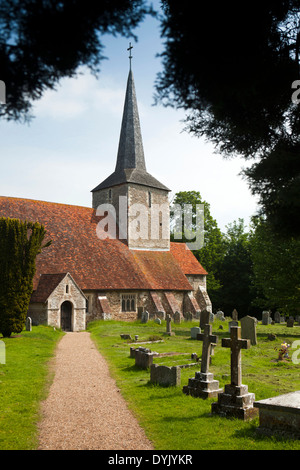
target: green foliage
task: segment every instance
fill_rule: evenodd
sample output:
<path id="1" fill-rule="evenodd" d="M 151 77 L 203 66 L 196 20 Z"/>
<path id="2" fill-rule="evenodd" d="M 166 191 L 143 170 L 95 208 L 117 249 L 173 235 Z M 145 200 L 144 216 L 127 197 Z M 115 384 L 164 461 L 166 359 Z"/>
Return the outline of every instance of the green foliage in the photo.
<path id="1" fill-rule="evenodd" d="M 253 284 L 257 288 L 261 295 L 257 298 L 257 303 L 263 307 L 278 309 L 286 314 L 291 314 L 295 315 L 300 313 L 300 239 L 291 237 L 289 239 L 281 237 L 275 233 L 269 223 L 263 218 L 257 217 L 253 219 L 253 232 L 251 238 L 251 248 L 253 263 L 253 272 L 254 270 Z"/>
<path id="2" fill-rule="evenodd" d="M 254 299 L 256 295 L 256 290 L 252 287 L 253 270 L 251 252 L 250 234 L 246 232 L 246 230 L 243 219 L 239 219 L 238 223 L 235 221 L 227 226 L 227 232 L 225 235 L 225 241 L 226 251 L 219 270 L 219 277 L 222 284 L 222 289 L 220 295 L 221 307 L 229 316 L 235 307 L 239 313 L 240 317 L 249 314 L 254 315 L 257 311 L 252 305 Z"/>
<path id="3" fill-rule="evenodd" d="M 204 268 L 208 272 L 207 281 L 207 289 L 213 303 L 218 296 L 218 293 L 221 287 L 218 274 L 219 267 L 225 253 L 225 248 L 223 236 L 218 226 L 216 221 L 212 216 L 210 212 L 210 207 L 209 203 L 203 200 L 199 192 L 195 191 L 181 191 L 176 194 L 171 204 L 178 204 L 183 208 L 187 205 L 191 205 L 193 214 L 192 219 L 192 230 L 196 231 L 196 208 L 197 204 L 203 204 L 204 208 L 204 244 L 202 248 L 198 250 L 193 250 L 194 254 Z M 175 217 L 171 207 L 171 227 L 175 222 Z M 187 241 L 184 236 L 183 229 L 182 227 L 181 239 L 183 242 Z M 175 238 L 171 237 L 171 241 Z"/>
<path id="4" fill-rule="evenodd" d="M 27 222 L 23 222 L 16 219 L 0 218 L 0 326 L 0 331 L 3 336 L 10 336 L 12 332 L 18 333 L 23 329 L 28 309 L 33 287 L 33 279 L 35 272 L 35 260 L 37 255 L 43 247 L 42 244 L 46 233 L 44 227 L 37 223 Z M 49 241 L 44 247 L 50 245 Z"/>

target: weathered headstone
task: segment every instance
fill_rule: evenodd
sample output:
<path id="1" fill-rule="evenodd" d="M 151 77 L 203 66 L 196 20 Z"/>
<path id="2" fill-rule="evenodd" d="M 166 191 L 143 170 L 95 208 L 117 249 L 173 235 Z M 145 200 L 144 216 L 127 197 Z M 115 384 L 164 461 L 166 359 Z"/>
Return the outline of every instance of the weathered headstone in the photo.
<path id="1" fill-rule="evenodd" d="M 158 353 L 156 352 L 152 352 L 149 350 L 143 350 L 143 348 L 138 348 L 135 352 L 135 365 L 141 368 L 146 369 L 150 367 L 153 363 L 153 357 L 158 355 Z"/>
<path id="2" fill-rule="evenodd" d="M 27 317 L 26 320 L 25 327 L 27 332 L 28 331 L 32 331 L 32 321 L 31 317 Z"/>
<path id="3" fill-rule="evenodd" d="M 156 364 L 152 364 L 150 368 L 150 382 L 155 383 L 166 386 L 180 386 L 181 376 L 181 370 L 179 366 L 168 367 L 166 366 Z"/>
<path id="4" fill-rule="evenodd" d="M 123 339 L 127 339 L 131 340 L 131 338 L 132 340 L 131 335 L 127 334 L 120 334 L 120 337 Z"/>
<path id="5" fill-rule="evenodd" d="M 171 325 L 172 319 L 171 317 L 168 313 L 166 316 L 166 333 L 165 333 L 166 335 L 171 336 L 176 335 L 174 334 L 176 333 L 172 332 L 172 328 Z"/>
<path id="6" fill-rule="evenodd" d="M 157 311 L 156 314 L 156 316 L 162 320 L 165 320 L 166 316 L 165 312 L 163 311 Z"/>
<path id="7" fill-rule="evenodd" d="M 199 325 L 202 331 L 204 329 L 205 325 L 209 323 L 210 321 L 210 312 L 207 310 L 202 310 L 200 316 L 200 321 Z"/>
<path id="8" fill-rule="evenodd" d="M 250 316 L 246 316 L 240 319 L 241 326 L 241 334 L 242 338 L 251 340 L 250 341 L 251 345 L 255 345 L 257 344 L 256 325 L 257 321 L 256 318 Z"/>
<path id="9" fill-rule="evenodd" d="M 156 323 L 160 325 L 161 323 L 161 319 L 159 318 L 157 318 L 153 321 Z"/>
<path id="10" fill-rule="evenodd" d="M 219 388 L 219 383 L 217 380 L 213 380 L 213 374 L 209 373 L 209 369 L 211 350 L 211 345 L 216 345 L 218 338 L 216 335 L 212 335 L 212 325 L 206 323 L 203 334 L 198 334 L 197 339 L 202 340 L 203 342 L 202 351 L 201 368 L 201 372 L 196 372 L 195 378 L 189 379 L 188 385 L 183 387 L 183 392 L 188 395 L 191 395 L 195 397 L 206 398 L 215 397 L 224 390 Z"/>
<path id="11" fill-rule="evenodd" d="M 199 327 L 194 327 L 190 329 L 191 333 L 191 339 L 197 339 L 197 335 L 201 333 L 201 328 Z"/>
<path id="12" fill-rule="evenodd" d="M 216 313 L 216 319 L 223 321 L 225 321 L 225 319 L 224 312 L 220 310 Z"/>
<path id="13" fill-rule="evenodd" d="M 263 311 L 262 314 L 262 323 L 263 325 L 267 325 L 271 324 L 271 320 L 272 322 L 270 315 L 270 311 Z"/>
<path id="14" fill-rule="evenodd" d="M 141 319 L 141 323 L 147 323 L 149 320 L 149 313 L 147 311 L 143 311 L 142 314 Z"/>
<path id="15" fill-rule="evenodd" d="M 238 326 L 238 321 L 235 321 L 233 320 L 228 323 L 229 329 L 229 333 L 230 333 L 232 325 L 233 326 Z"/>
<path id="16" fill-rule="evenodd" d="M 280 312 L 276 311 L 274 314 L 274 319 L 275 323 L 280 323 L 281 319 L 280 318 L 281 314 L 280 316 Z"/>
<path id="17" fill-rule="evenodd" d="M 234 309 L 232 313 L 232 320 L 234 321 L 238 321 L 238 313 L 236 309 Z"/>
<path id="18" fill-rule="evenodd" d="M 176 311 L 174 314 L 174 323 L 180 324 L 181 322 L 181 316 L 180 312 Z"/>
<path id="19" fill-rule="evenodd" d="M 261 433 L 269 435 L 274 434 L 286 435 L 286 437 L 300 439 L 300 391 L 296 391 L 290 393 L 254 402 L 254 406 L 259 409 L 259 428 L 256 429 Z"/>
<path id="20" fill-rule="evenodd" d="M 192 321 L 193 319 L 193 314 L 190 312 L 186 312 L 184 315 L 184 320 L 187 321 Z"/>
<path id="21" fill-rule="evenodd" d="M 286 327 L 287 326 L 288 327 L 294 327 L 294 321 L 293 317 L 289 317 L 291 318 L 288 318 Z"/>
<path id="22" fill-rule="evenodd" d="M 242 384 L 241 350 L 250 348 L 250 339 L 241 339 L 241 327 L 231 327 L 231 337 L 222 339 L 222 347 L 229 347 L 231 350 L 231 383 L 225 386 L 224 392 L 218 394 L 218 401 L 212 404 L 212 413 L 228 417 L 234 417 L 245 420 L 251 419 L 258 414 L 258 410 L 252 406 L 255 399 L 255 393 L 248 393 L 248 386 Z"/>

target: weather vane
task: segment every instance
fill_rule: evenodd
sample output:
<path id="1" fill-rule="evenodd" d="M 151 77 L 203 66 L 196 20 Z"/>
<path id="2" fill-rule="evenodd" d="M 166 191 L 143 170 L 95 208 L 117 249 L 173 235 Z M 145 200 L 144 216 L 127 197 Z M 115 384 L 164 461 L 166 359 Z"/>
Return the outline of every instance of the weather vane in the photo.
<path id="1" fill-rule="evenodd" d="M 131 69 L 131 60 L 132 58 L 131 51 L 133 47 L 131 44 L 131 43 L 130 41 L 129 46 L 127 49 L 129 52 L 130 67 L 130 71 Z"/>

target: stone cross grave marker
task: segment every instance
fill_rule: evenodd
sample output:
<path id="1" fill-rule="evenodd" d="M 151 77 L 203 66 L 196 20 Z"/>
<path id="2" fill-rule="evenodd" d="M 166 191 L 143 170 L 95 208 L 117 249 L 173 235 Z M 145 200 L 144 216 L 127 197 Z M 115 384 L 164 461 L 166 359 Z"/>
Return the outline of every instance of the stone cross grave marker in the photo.
<path id="1" fill-rule="evenodd" d="M 170 315 L 168 313 L 166 316 L 166 333 L 164 334 L 171 336 L 172 336 L 176 333 L 172 332 L 171 323 L 172 319 Z"/>
<path id="2" fill-rule="evenodd" d="M 238 321 L 238 313 L 236 309 L 234 309 L 232 313 L 232 320 L 234 321 Z"/>
<path id="3" fill-rule="evenodd" d="M 183 392 L 188 395 L 191 395 L 195 397 L 207 398 L 214 397 L 218 396 L 218 393 L 222 392 L 223 390 L 219 388 L 219 383 L 217 380 L 213 380 L 213 374 L 209 373 L 209 369 L 211 350 L 212 345 L 214 346 L 217 344 L 218 338 L 216 335 L 212 335 L 212 325 L 206 324 L 204 328 L 204 333 L 200 333 L 197 335 L 197 339 L 203 341 L 202 351 L 201 368 L 201 372 L 196 372 L 195 378 L 189 379 L 188 385 L 183 387 Z"/>
<path id="4" fill-rule="evenodd" d="M 209 323 L 210 319 L 210 312 L 207 310 L 202 310 L 200 314 L 200 321 L 199 325 L 202 331 L 205 327 L 205 325 Z"/>
<path id="5" fill-rule="evenodd" d="M 231 338 L 222 338 L 222 347 L 227 347 L 231 349 L 231 384 L 235 386 L 240 386 L 242 382 L 241 381 L 242 374 L 241 363 L 241 349 L 250 349 L 250 340 L 246 339 L 241 339 L 241 329 L 238 327 L 231 327 Z"/>
<path id="6" fill-rule="evenodd" d="M 218 338 L 216 335 L 212 335 L 212 325 L 208 324 L 206 324 L 204 328 L 204 333 L 201 333 L 197 335 L 197 339 L 201 341 L 203 341 L 202 351 L 201 370 L 202 373 L 208 373 L 209 369 L 210 360 L 211 344 L 216 345 Z"/>
<path id="7" fill-rule="evenodd" d="M 255 398 L 255 393 L 248 393 L 248 386 L 242 384 L 241 350 L 250 348 L 250 339 L 241 339 L 241 328 L 234 325 L 231 329 L 231 337 L 222 339 L 222 347 L 229 347 L 231 350 L 231 383 L 225 386 L 224 392 L 218 395 L 218 402 L 213 403 L 211 409 L 213 413 L 228 417 L 234 417 L 245 420 L 251 419 L 257 415 L 258 411 L 253 405 Z"/>

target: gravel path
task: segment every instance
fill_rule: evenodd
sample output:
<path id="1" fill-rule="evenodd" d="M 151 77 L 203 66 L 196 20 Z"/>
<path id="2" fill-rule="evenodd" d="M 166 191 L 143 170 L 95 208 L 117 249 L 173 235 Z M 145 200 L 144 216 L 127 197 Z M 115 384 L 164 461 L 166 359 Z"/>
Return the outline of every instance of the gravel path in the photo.
<path id="1" fill-rule="evenodd" d="M 71 332 L 65 334 L 58 344 L 55 365 L 55 375 L 48 397 L 42 404 L 43 418 L 39 426 L 39 450 L 153 450 L 152 445 L 125 402 L 114 381 L 110 376 L 107 364 L 96 348 L 88 332 Z"/>

